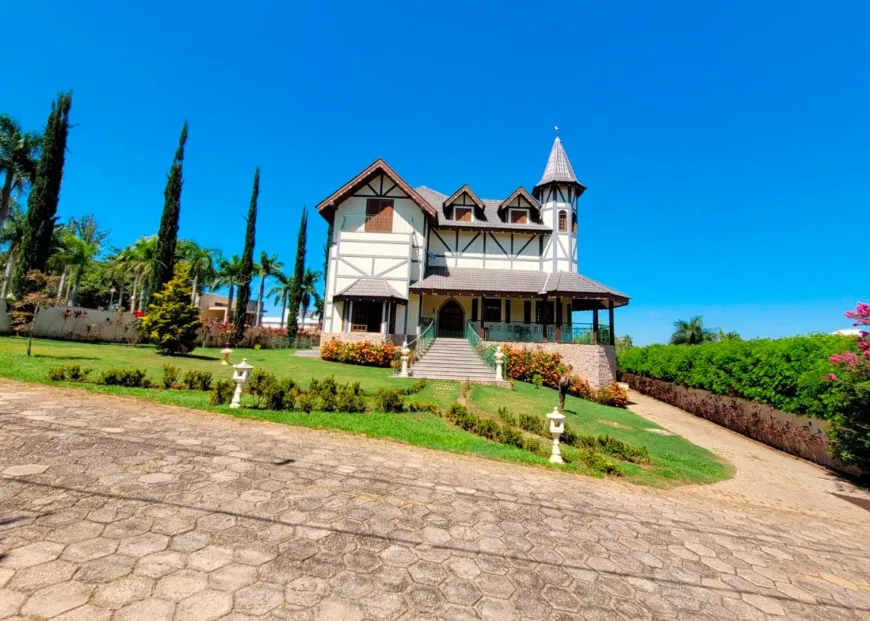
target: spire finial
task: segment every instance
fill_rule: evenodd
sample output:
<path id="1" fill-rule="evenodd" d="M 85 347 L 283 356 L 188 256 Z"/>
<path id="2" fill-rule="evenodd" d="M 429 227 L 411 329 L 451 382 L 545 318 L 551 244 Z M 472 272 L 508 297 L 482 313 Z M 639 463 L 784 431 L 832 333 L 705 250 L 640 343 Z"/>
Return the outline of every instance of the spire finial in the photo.
<path id="1" fill-rule="evenodd" d="M 554 128 L 557 138 L 558 136 L 559 132 L 559 128 L 558 125 L 555 125 Z"/>

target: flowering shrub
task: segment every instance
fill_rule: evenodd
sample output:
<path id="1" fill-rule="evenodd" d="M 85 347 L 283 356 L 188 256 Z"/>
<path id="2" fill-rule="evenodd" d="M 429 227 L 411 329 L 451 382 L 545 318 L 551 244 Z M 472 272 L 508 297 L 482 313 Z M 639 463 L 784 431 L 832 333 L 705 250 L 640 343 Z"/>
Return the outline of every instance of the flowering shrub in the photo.
<path id="1" fill-rule="evenodd" d="M 369 341 L 355 342 L 344 342 L 337 339 L 332 339 L 321 345 L 321 357 L 325 360 L 350 364 L 381 367 L 390 367 L 394 358 L 396 347 L 390 343 L 381 343 Z"/>
<path id="2" fill-rule="evenodd" d="M 857 338 L 856 351 L 847 351 L 830 357 L 830 362 L 835 365 L 837 372 L 828 374 L 832 384 L 839 387 L 842 397 L 833 405 L 834 411 L 829 432 L 831 451 L 844 462 L 858 466 L 866 473 L 870 473 L 870 332 L 861 329 Z M 870 326 L 870 304 L 858 303 L 855 311 L 849 311 L 844 315 L 853 320 L 855 326 Z"/>
<path id="3" fill-rule="evenodd" d="M 559 390 L 559 378 L 570 372 L 572 367 L 564 362 L 559 353 L 548 352 L 539 347 L 532 349 L 519 346 L 507 345 L 503 347 L 508 378 L 531 383 L 538 387 L 542 385 Z M 587 381 L 577 375 L 571 375 L 571 381 L 567 393 L 579 398 L 611 406 L 625 408 L 628 403 L 627 392 L 615 382 L 609 386 L 596 391 L 592 389 Z"/>
<path id="4" fill-rule="evenodd" d="M 540 375 L 542 385 L 558 389 L 559 378 L 571 368 L 563 362 L 561 356 L 557 353 L 549 353 L 540 348 L 529 348 L 508 345 L 503 347 L 508 377 L 520 381 L 534 383 L 536 375 Z"/>
<path id="5" fill-rule="evenodd" d="M 602 404 L 614 407 L 625 408 L 629 403 L 627 391 L 615 381 L 608 386 L 598 390 L 593 400 Z"/>

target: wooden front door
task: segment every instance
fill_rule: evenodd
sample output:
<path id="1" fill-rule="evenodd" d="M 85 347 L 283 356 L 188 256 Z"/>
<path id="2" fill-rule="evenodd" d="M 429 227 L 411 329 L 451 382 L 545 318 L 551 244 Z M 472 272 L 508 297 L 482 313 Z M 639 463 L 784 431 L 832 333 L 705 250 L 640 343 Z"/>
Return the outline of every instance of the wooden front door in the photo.
<path id="1" fill-rule="evenodd" d="M 461 306 L 454 300 L 450 300 L 442 306 L 438 316 L 438 337 L 447 337 L 460 338 L 464 336 L 464 312 Z"/>

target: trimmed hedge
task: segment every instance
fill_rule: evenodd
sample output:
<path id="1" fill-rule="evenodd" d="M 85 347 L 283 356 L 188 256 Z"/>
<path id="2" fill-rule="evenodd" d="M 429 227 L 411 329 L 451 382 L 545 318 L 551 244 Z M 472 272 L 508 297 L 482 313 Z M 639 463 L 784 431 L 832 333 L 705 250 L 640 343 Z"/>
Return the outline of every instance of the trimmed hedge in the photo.
<path id="1" fill-rule="evenodd" d="M 823 419 L 832 418 L 843 399 L 843 388 L 827 378 L 833 369 L 829 356 L 855 348 L 855 340 L 844 336 L 819 334 L 778 339 L 758 339 L 746 341 L 724 341 L 691 346 L 681 345 L 656 345 L 625 350 L 618 358 L 619 371 L 709 391 L 716 394 L 738 397 L 768 405 L 781 411 Z"/>

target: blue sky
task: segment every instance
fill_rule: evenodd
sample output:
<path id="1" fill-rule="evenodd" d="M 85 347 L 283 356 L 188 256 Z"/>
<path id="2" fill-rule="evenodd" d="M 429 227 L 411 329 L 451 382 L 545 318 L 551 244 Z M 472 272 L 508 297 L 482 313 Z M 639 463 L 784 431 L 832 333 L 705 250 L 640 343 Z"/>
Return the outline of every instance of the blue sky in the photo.
<path id="1" fill-rule="evenodd" d="M 79 3 L 31 0 L 4 7 L 6 47 L 22 52 L 4 78 L 0 107 L 30 128 L 42 128 L 52 98 L 59 89 L 74 89 L 72 132 L 60 208 L 61 217 L 93 212 L 118 247 L 157 230 L 165 180 L 183 119 L 190 120 L 180 234 L 229 253 L 240 252 L 254 167 L 262 166 L 258 247 L 292 262 L 301 207 L 311 207 L 380 155 L 413 185 L 424 184 L 449 194 L 466 182 L 481 196 L 502 198 L 521 183 L 530 188 L 541 174 L 557 123 L 578 178 L 589 187 L 580 201 L 580 272 L 632 295 L 631 306 L 617 311 L 617 330 L 645 343 L 667 339 L 673 320 L 703 313 L 706 323 L 749 336 L 777 336 L 849 326 L 841 312 L 870 297 L 870 275 L 859 263 L 858 241 L 870 204 L 870 39 L 866 35 L 870 6 L 865 2 L 508 2 L 301 3 L 200 1 L 131 3 L 101 0 Z M 315 215 L 309 233 L 309 264 L 320 270 L 326 223 Z"/>

